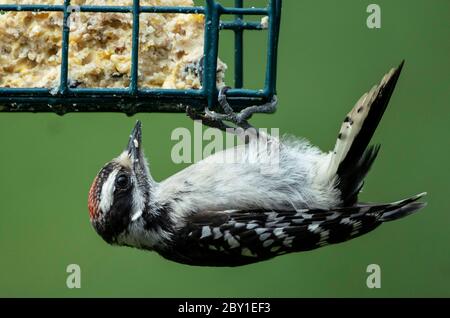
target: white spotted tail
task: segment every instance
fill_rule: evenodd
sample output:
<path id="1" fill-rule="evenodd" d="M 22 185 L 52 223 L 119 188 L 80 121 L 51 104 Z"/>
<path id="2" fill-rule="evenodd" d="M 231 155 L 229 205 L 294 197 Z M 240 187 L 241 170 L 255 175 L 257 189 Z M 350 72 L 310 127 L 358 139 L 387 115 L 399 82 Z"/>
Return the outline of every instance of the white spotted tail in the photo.
<path id="1" fill-rule="evenodd" d="M 338 187 L 341 192 L 341 196 L 343 205 L 349 206 L 357 202 L 357 196 L 363 185 L 363 180 L 377 155 L 379 150 L 379 145 L 367 147 L 386 109 L 402 69 L 404 61 L 399 67 L 392 69 L 386 74 L 378 85 L 373 86 L 371 90 L 362 96 L 345 118 L 338 135 L 337 141 L 326 167 L 320 177 L 329 180 L 334 179 L 337 174 L 338 180 Z"/>

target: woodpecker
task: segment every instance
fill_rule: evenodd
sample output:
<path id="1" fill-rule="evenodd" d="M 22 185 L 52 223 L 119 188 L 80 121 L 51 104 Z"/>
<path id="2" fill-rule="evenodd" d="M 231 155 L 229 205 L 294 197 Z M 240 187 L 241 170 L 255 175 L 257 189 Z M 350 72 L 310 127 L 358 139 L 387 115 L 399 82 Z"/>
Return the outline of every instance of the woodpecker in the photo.
<path id="1" fill-rule="evenodd" d="M 266 260 L 288 253 L 305 251 L 349 240 L 370 232 L 383 223 L 405 217 L 426 205 L 418 201 L 425 193 L 392 203 L 359 203 L 357 199 L 364 179 L 379 151 L 379 146 L 368 146 L 369 142 L 389 102 L 404 63 L 384 76 L 381 82 L 360 98 L 343 122 L 333 151 L 325 153 L 305 140 L 296 138 L 279 138 L 261 133 L 250 135 L 246 143 L 214 154 L 192 165 L 161 182 L 156 182 L 152 177 L 143 151 L 141 123 L 137 122 L 131 134 L 126 149 L 116 158 L 105 165 L 95 178 L 89 192 L 88 206 L 92 225 L 98 234 L 109 244 L 133 247 L 158 253 L 166 259 L 185 264 L 203 266 L 239 266 Z M 218 122 L 225 116 L 209 112 L 209 123 Z M 277 168 L 272 172 L 264 172 L 260 167 L 277 162 Z M 222 158 L 233 157 L 236 161 L 230 163 Z M 222 95 L 221 102 L 226 103 Z"/>

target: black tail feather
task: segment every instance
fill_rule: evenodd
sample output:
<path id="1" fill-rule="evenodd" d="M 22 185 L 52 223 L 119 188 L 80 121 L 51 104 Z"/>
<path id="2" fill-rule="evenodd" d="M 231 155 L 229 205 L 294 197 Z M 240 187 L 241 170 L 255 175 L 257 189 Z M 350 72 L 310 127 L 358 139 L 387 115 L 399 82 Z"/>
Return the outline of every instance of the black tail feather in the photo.
<path id="1" fill-rule="evenodd" d="M 351 205 L 356 202 L 358 193 L 361 189 L 363 184 L 363 180 L 370 168 L 379 151 L 380 146 L 374 146 L 367 148 L 370 141 L 386 109 L 400 75 L 404 62 L 404 61 L 395 69 L 391 77 L 385 83 L 380 85 L 378 93 L 371 105 L 368 113 L 359 132 L 355 137 L 345 157 L 338 166 L 337 172 L 340 182 L 338 186 L 341 192 L 342 201 L 344 205 Z"/>
<path id="2" fill-rule="evenodd" d="M 343 170 L 339 176 L 339 181 L 338 188 L 340 189 L 343 200 L 345 206 L 350 206 L 356 203 L 358 195 L 362 188 L 364 184 L 364 179 L 371 167 L 378 154 L 380 149 L 380 145 L 375 145 L 369 147 L 363 154 L 361 158 L 353 166 Z"/>
<path id="3" fill-rule="evenodd" d="M 426 195 L 426 193 L 421 193 L 419 194 L 404 200 L 394 203 L 389 204 L 388 208 L 383 212 L 380 218 L 380 221 L 385 222 L 396 220 L 402 218 L 411 214 L 426 206 L 426 202 L 416 202 L 418 200 Z"/>

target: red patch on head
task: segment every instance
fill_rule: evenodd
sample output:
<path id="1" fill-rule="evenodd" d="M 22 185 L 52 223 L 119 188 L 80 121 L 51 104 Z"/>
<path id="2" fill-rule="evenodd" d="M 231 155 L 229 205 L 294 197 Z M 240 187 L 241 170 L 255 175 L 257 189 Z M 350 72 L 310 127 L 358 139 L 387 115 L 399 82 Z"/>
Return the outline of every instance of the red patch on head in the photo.
<path id="1" fill-rule="evenodd" d="M 91 186 L 89 191 L 88 202 L 88 207 L 91 220 L 96 218 L 99 212 L 98 209 L 99 204 L 98 195 L 99 197 L 98 188 L 98 176 L 96 176 Z"/>

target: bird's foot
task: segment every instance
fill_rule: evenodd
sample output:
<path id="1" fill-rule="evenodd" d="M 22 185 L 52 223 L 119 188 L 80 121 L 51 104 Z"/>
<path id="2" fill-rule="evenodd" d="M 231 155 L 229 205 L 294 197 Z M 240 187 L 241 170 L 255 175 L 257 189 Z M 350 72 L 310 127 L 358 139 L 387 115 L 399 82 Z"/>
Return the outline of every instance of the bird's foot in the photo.
<path id="1" fill-rule="evenodd" d="M 230 87 L 224 87 L 220 89 L 219 94 L 218 101 L 224 113 L 218 113 L 205 108 L 205 116 L 213 120 L 218 121 L 228 121 L 245 130 L 251 128 L 256 129 L 247 121 L 256 113 L 274 113 L 277 107 L 278 101 L 276 96 L 268 103 L 261 105 L 248 107 L 237 113 L 233 109 L 229 104 L 227 100 L 226 94 Z"/>
<path id="2" fill-rule="evenodd" d="M 231 88 L 227 87 L 220 88 L 218 100 L 221 107 L 224 113 L 218 113 L 205 108 L 205 115 L 210 118 L 215 120 L 224 121 L 228 121 L 245 130 L 251 128 L 255 128 L 247 121 L 256 113 L 271 113 L 275 112 L 278 103 L 276 95 L 269 103 L 257 106 L 252 106 L 248 107 L 237 113 L 232 109 L 227 100 L 226 92 Z"/>
<path id="3" fill-rule="evenodd" d="M 193 120 L 198 120 L 202 121 L 202 125 L 203 124 L 210 127 L 219 129 L 223 131 L 230 131 L 234 128 L 233 127 L 226 125 L 223 121 L 219 120 L 217 120 L 206 115 L 206 110 L 202 113 L 203 112 L 199 112 L 190 106 L 186 106 L 186 114 Z"/>
<path id="4" fill-rule="evenodd" d="M 224 113 L 219 113 L 205 108 L 203 113 L 198 112 L 189 106 L 186 108 L 186 112 L 189 117 L 195 120 L 201 120 L 207 126 L 220 129 L 220 130 L 241 135 L 245 132 L 253 131 L 258 135 L 258 130 L 251 125 L 248 121 L 254 113 L 273 113 L 276 111 L 278 100 L 275 95 L 270 102 L 262 105 L 248 107 L 237 113 L 233 109 L 229 104 L 227 100 L 226 93 L 231 87 L 224 87 L 220 89 L 219 94 L 218 101 Z M 224 123 L 229 122 L 234 124 L 241 129 L 236 129 Z"/>

